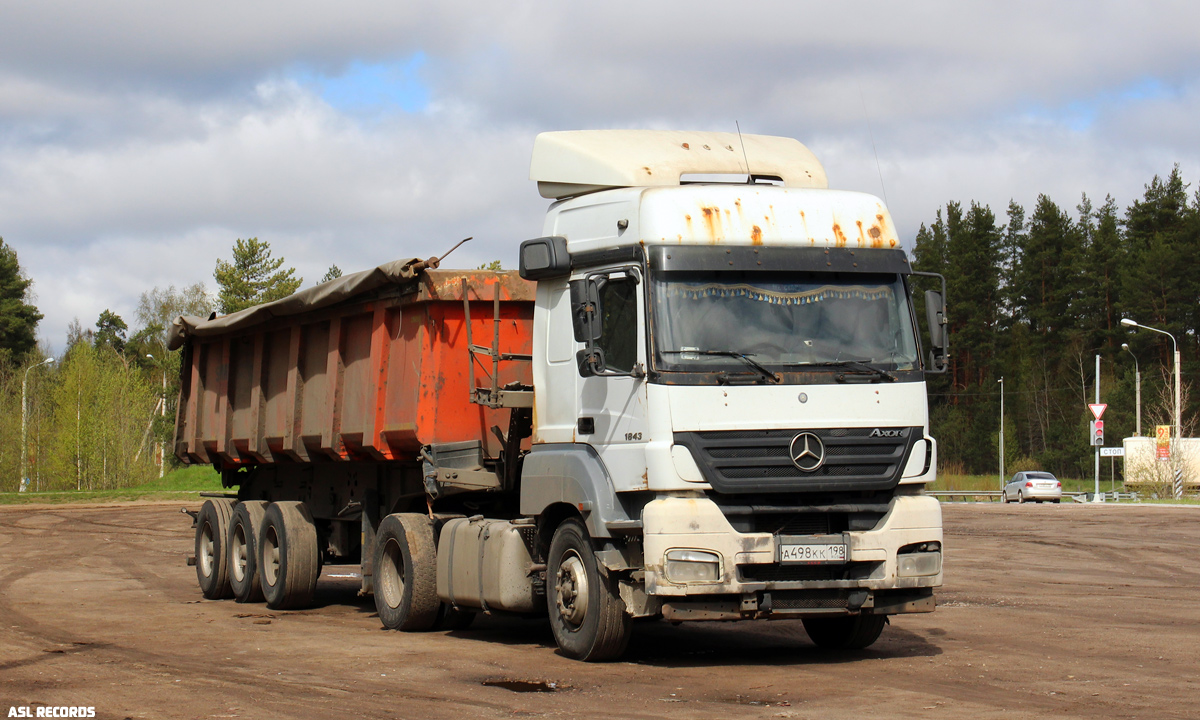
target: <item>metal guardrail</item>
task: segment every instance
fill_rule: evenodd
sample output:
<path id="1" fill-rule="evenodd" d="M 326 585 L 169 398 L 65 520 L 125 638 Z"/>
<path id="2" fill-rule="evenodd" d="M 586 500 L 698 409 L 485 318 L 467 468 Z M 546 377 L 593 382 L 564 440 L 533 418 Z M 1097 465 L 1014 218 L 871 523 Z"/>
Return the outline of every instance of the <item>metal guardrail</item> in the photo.
<path id="1" fill-rule="evenodd" d="M 999 499 L 1002 491 L 929 491 L 924 494 L 936 497 L 974 497 Z M 1103 501 L 1137 501 L 1139 493 L 1129 492 L 1103 492 L 1099 495 Z M 1092 492 L 1062 492 L 1063 497 L 1072 499 L 1076 502 L 1090 502 L 1093 496 Z"/>

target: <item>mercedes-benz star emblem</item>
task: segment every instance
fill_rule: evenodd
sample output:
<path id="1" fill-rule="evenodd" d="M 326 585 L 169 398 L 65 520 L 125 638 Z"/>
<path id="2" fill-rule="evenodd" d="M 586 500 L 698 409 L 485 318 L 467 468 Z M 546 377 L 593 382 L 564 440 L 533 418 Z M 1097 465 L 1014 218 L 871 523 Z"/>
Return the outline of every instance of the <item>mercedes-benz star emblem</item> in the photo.
<path id="1" fill-rule="evenodd" d="M 793 464 L 803 472 L 814 472 L 823 465 L 825 458 L 825 448 L 820 438 L 811 432 L 803 432 L 796 435 L 791 442 L 789 454 Z"/>

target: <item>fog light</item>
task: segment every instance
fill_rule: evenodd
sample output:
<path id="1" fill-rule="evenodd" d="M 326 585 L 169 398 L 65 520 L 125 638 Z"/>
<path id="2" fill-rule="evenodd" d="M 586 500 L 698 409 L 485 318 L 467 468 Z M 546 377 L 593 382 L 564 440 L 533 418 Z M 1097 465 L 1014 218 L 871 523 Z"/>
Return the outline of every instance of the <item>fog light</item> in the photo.
<path id="1" fill-rule="evenodd" d="M 669 581 L 676 584 L 695 583 L 711 583 L 720 581 L 720 557 L 717 553 L 697 550 L 671 550 L 666 553 L 666 561 L 664 567 L 664 574 Z"/>
<path id="2" fill-rule="evenodd" d="M 936 575 L 941 571 L 942 561 L 942 554 L 938 552 L 919 552 L 902 554 L 898 556 L 898 567 L 897 574 L 901 577 L 915 577 Z"/>

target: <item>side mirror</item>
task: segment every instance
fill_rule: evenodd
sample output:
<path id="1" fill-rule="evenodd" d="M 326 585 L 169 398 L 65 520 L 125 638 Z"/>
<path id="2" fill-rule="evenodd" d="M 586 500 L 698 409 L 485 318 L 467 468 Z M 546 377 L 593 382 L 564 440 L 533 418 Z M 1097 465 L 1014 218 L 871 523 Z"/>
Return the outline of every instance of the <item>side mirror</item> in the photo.
<path id="1" fill-rule="evenodd" d="M 569 286 L 574 338 L 578 342 L 585 342 L 590 348 L 601 336 L 602 328 L 599 296 L 600 292 L 599 284 L 595 279 L 590 278 L 570 281 Z"/>
<path id="2" fill-rule="evenodd" d="M 931 290 L 925 292 L 926 311 L 930 337 L 930 366 L 934 372 L 944 372 L 947 366 L 948 354 L 948 336 L 946 323 L 944 295 L 940 292 Z"/>
<path id="3" fill-rule="evenodd" d="M 551 236 L 526 241 L 521 244 L 519 258 L 520 258 L 519 271 L 522 278 L 528 280 L 537 280 L 542 278 L 562 276 L 570 272 L 571 259 L 568 251 L 566 238 L 558 236 Z"/>

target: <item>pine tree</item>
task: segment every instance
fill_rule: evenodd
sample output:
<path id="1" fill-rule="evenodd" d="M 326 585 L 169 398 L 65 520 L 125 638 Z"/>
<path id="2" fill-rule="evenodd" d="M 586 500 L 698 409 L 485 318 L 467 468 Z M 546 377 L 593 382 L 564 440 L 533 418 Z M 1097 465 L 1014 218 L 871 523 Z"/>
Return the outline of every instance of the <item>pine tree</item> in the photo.
<path id="1" fill-rule="evenodd" d="M 43 316 L 36 307 L 28 302 L 32 280 L 25 277 L 20 266 L 16 252 L 0 238 L 0 364 L 5 364 L 22 357 L 36 348 L 35 330 Z"/>
<path id="2" fill-rule="evenodd" d="M 259 304 L 283 298 L 295 292 L 302 284 L 303 278 L 296 277 L 294 268 L 280 269 L 284 263 L 284 258 L 272 258 L 269 243 L 253 238 L 243 240 L 239 238 L 233 247 L 233 262 L 218 260 L 214 273 L 218 288 L 218 309 L 225 315 Z"/>

